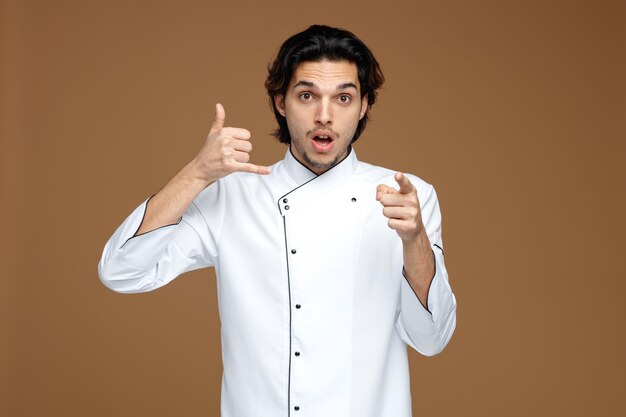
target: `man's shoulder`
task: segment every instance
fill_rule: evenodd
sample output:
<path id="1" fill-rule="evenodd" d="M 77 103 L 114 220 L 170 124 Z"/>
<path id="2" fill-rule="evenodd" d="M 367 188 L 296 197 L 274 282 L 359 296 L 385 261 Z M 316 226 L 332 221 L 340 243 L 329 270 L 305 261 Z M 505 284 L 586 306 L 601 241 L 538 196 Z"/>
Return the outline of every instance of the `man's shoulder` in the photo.
<path id="1" fill-rule="evenodd" d="M 356 175 L 364 180 L 376 183 L 377 184 L 385 184 L 394 187 L 398 186 L 394 178 L 396 172 L 403 172 L 418 190 L 424 188 L 432 187 L 432 185 L 416 175 L 406 172 L 394 170 L 388 168 L 367 163 L 368 162 L 359 161 L 359 165 L 356 172 Z"/>

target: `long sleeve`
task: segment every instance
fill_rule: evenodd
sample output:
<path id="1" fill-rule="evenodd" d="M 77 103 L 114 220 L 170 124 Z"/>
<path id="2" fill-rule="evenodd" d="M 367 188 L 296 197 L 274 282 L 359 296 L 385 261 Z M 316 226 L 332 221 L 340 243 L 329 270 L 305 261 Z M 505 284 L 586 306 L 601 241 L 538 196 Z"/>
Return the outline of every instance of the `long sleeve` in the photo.
<path id="1" fill-rule="evenodd" d="M 451 338 L 456 325 L 456 300 L 449 284 L 447 272 L 444 261 L 443 245 L 441 235 L 441 215 L 436 193 L 431 185 L 418 189 L 423 222 L 431 244 L 435 260 L 435 273 L 429 288 L 426 307 L 421 303 L 405 277 L 402 278 L 401 297 L 401 310 L 395 325 L 402 339 L 410 346 L 423 355 L 430 356 L 440 353 L 445 347 Z"/>
<path id="2" fill-rule="evenodd" d="M 118 228 L 105 245 L 98 267 L 99 276 L 102 283 L 112 290 L 122 293 L 137 293 L 151 291 L 167 284 L 184 272 L 215 265 L 217 258 L 216 235 L 219 231 L 220 220 L 224 213 L 223 200 L 219 198 L 219 185 L 215 183 L 200 194 L 188 208 L 177 223 L 160 227 L 139 235 L 135 235 L 144 217 L 149 198 L 137 207 Z M 210 207 L 211 216 L 207 219 L 201 212 L 198 205 Z"/>

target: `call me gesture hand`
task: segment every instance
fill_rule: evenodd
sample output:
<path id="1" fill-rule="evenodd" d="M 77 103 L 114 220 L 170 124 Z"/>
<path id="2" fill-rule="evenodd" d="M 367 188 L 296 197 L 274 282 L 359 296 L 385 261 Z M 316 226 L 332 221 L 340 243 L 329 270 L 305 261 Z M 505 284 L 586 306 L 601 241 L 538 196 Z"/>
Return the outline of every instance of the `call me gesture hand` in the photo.
<path id="1" fill-rule="evenodd" d="M 416 189 L 407 176 L 399 172 L 393 177 L 399 186 L 399 190 L 383 184 L 377 186 L 376 199 L 383 205 L 383 215 L 388 218 L 388 226 L 397 232 L 403 243 L 403 256 L 406 278 L 423 305 L 428 309 L 427 298 L 429 287 L 435 272 L 434 257 L 422 220 L 420 205 Z"/>
<path id="2" fill-rule="evenodd" d="M 216 107 L 215 119 L 204 145 L 194 160 L 201 178 L 209 183 L 235 172 L 248 172 L 260 174 L 269 174 L 271 168 L 255 165 L 248 162 L 250 158 L 249 153 L 252 149 L 252 145 L 250 141 L 251 135 L 248 130 L 240 128 L 224 127 L 225 111 L 222 105 L 218 103 Z"/>

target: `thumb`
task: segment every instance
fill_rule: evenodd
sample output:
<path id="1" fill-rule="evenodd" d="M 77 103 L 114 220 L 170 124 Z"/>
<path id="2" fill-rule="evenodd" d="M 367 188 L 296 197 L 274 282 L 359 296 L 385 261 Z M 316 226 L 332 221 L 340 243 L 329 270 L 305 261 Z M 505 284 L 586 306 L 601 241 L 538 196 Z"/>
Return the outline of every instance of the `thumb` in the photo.
<path id="1" fill-rule="evenodd" d="M 384 184 L 379 184 L 376 189 L 376 200 L 380 200 L 383 194 L 397 194 L 398 190 Z"/>
<path id="2" fill-rule="evenodd" d="M 223 107 L 220 103 L 217 103 L 215 107 L 215 118 L 213 124 L 211 128 L 212 131 L 217 131 L 223 128 L 225 119 L 225 111 Z"/>

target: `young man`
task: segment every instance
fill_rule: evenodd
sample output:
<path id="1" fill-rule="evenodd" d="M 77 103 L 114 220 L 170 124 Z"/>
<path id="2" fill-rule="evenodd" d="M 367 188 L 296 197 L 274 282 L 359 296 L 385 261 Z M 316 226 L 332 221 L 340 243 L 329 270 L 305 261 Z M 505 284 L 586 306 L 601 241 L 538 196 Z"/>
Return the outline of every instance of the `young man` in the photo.
<path id="1" fill-rule="evenodd" d="M 137 207 L 107 242 L 99 267 L 100 280 L 110 289 L 124 293 L 147 292 L 165 285 L 183 272 L 210 266 L 216 267 L 223 353 L 222 417 L 289 416 L 411 417 L 407 344 L 426 356 L 440 353 L 447 344 L 455 328 L 456 301 L 448 282 L 443 256 L 440 212 L 434 188 L 415 176 L 399 173 L 358 161 L 351 145 L 364 130 L 368 111 L 384 78 L 370 50 L 349 31 L 315 25 L 284 42 L 265 82 L 279 125 L 275 135 L 290 146 L 284 159 L 270 168 L 249 164 L 250 134 L 246 129 L 224 127 L 225 110 L 216 104 L 216 117 L 202 150 L 164 188 Z"/>

